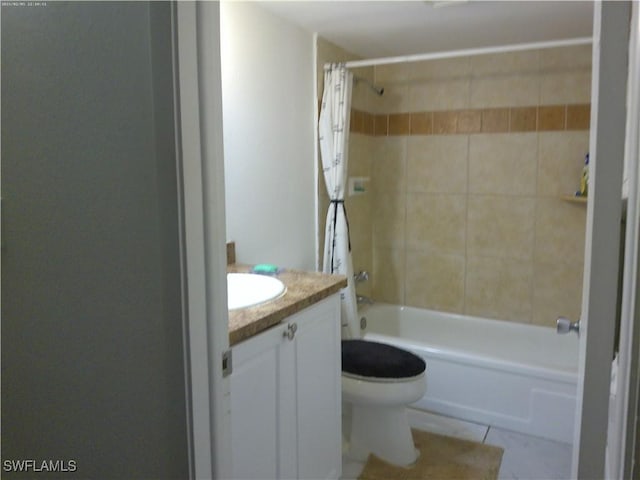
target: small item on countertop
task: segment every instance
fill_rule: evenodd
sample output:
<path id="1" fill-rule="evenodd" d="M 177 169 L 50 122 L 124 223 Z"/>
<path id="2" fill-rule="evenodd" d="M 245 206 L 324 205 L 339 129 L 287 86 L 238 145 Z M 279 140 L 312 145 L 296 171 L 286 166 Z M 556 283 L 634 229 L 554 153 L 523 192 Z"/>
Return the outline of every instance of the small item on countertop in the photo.
<path id="1" fill-rule="evenodd" d="M 259 264 L 252 267 L 251 273 L 263 275 L 269 275 L 273 276 L 278 274 L 282 272 L 280 268 L 275 265 L 269 264 Z"/>
<path id="2" fill-rule="evenodd" d="M 585 197 L 588 195 L 589 173 L 589 153 L 586 153 L 585 160 L 582 172 L 580 184 L 580 191 L 576 192 L 576 196 L 581 196 Z"/>

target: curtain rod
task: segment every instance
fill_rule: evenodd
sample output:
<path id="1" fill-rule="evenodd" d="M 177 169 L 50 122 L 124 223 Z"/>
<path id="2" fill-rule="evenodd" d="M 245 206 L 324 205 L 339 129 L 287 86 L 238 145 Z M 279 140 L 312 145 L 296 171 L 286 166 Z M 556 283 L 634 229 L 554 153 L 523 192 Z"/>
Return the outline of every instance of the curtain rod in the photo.
<path id="1" fill-rule="evenodd" d="M 582 37 L 570 39 L 517 44 L 501 46 L 485 47 L 450 51 L 381 58 L 350 61 L 344 63 L 345 67 L 350 68 L 366 67 L 371 66 L 402 63 L 469 56 L 496 53 L 504 53 L 518 51 L 550 48 L 568 46 L 584 45 L 592 43 L 592 37 Z M 325 70 L 330 69 L 331 63 L 327 63 L 323 66 Z"/>

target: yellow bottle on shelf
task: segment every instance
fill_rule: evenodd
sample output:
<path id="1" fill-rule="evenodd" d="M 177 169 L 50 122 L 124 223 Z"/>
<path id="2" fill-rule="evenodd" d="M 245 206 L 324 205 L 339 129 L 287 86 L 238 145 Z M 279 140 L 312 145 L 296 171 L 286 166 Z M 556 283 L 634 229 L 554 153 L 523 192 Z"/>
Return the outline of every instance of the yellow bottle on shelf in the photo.
<path id="1" fill-rule="evenodd" d="M 586 153 L 585 160 L 582 172 L 580 184 L 580 189 L 577 195 L 586 197 L 588 194 L 589 172 L 589 153 Z"/>

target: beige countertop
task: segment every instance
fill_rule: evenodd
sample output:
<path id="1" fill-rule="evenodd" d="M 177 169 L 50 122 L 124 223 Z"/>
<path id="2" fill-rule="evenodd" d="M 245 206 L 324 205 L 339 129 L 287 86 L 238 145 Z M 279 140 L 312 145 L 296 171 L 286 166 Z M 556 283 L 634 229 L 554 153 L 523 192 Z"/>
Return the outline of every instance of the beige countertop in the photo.
<path id="1" fill-rule="evenodd" d="M 278 324 L 284 319 L 346 287 L 347 283 L 345 276 L 285 269 L 274 277 L 284 282 L 287 289 L 285 295 L 266 303 L 251 307 L 229 311 L 229 345 L 234 345 Z M 227 273 L 249 273 L 252 266 L 235 264 L 227 265 Z"/>

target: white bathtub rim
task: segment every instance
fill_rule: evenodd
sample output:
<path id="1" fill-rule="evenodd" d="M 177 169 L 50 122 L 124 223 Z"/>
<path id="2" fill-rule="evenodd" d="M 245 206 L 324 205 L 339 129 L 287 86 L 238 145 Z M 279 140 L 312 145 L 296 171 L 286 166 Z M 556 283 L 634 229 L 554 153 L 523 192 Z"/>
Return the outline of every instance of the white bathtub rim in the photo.
<path id="1" fill-rule="evenodd" d="M 364 339 L 388 344 L 409 350 L 425 359 L 427 363 L 426 371 L 427 377 L 429 370 L 428 357 L 444 359 L 453 363 L 478 366 L 494 370 L 526 375 L 531 377 L 547 379 L 571 385 L 577 385 L 577 371 L 560 368 L 548 368 L 540 366 L 533 366 L 523 363 L 506 360 L 498 357 L 489 357 L 471 354 L 467 352 L 451 348 L 447 349 L 421 342 L 416 342 L 400 337 L 392 337 L 366 331 Z"/>
<path id="2" fill-rule="evenodd" d="M 552 327 L 506 320 L 500 320 L 491 318 L 467 315 L 463 314 L 423 308 L 379 302 L 375 302 L 371 304 L 358 305 L 358 316 L 365 315 L 371 308 L 382 307 L 397 310 L 401 312 L 405 311 L 414 312 L 423 312 L 441 317 L 445 317 L 454 320 L 460 320 L 475 323 L 493 325 L 504 329 L 517 330 L 522 330 L 523 328 L 547 332 L 555 330 Z"/>
<path id="3" fill-rule="evenodd" d="M 495 352 L 471 352 L 458 346 L 450 345 L 445 346 L 423 339 L 419 340 L 372 331 L 368 326 L 362 334 L 366 339 L 399 345 L 411 350 L 425 351 L 431 356 L 460 362 L 464 362 L 504 371 L 517 372 L 522 372 L 532 376 L 547 378 L 552 378 L 557 381 L 575 384 L 577 380 L 578 370 L 577 356 L 575 362 L 571 365 L 561 364 L 532 364 L 525 361 L 518 361 Z M 395 313 L 401 314 L 405 312 L 417 315 L 432 315 L 439 320 L 454 321 L 458 320 L 481 328 L 488 326 L 508 332 L 512 331 L 520 335 L 525 335 L 530 332 L 540 335 L 556 336 L 555 331 L 549 327 L 498 320 L 406 306 L 382 303 L 375 303 L 373 306 L 366 305 L 359 309 L 359 315 L 366 316 L 371 309 L 387 309 Z"/>

